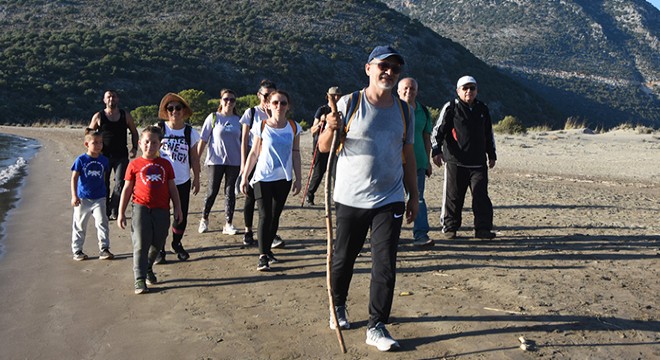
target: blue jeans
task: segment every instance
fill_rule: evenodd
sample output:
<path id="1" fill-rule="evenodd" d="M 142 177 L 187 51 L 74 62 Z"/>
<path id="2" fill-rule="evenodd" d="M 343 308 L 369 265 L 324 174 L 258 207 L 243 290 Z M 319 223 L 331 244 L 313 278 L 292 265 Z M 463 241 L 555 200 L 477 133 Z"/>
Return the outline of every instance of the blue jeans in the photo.
<path id="1" fill-rule="evenodd" d="M 416 217 L 414 221 L 413 232 L 414 239 L 428 238 L 428 233 L 430 229 L 428 221 L 428 215 L 426 203 L 424 197 L 425 184 L 426 174 L 426 169 L 417 169 L 417 184 L 419 195 L 419 209 Z"/>

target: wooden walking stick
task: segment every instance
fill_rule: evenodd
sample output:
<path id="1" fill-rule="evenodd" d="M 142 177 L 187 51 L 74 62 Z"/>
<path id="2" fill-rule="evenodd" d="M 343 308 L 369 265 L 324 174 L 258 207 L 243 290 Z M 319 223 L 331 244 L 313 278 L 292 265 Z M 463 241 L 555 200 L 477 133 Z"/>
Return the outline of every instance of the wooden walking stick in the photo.
<path id="1" fill-rule="evenodd" d="M 304 192 L 302 198 L 301 207 L 303 207 L 307 196 L 311 179 L 312 174 L 317 157 L 318 149 L 318 145 L 317 145 L 314 150 L 313 157 L 308 175 L 306 184 Z"/>
<path id="2" fill-rule="evenodd" d="M 332 221 L 331 202 L 332 198 L 331 193 L 332 185 L 332 170 L 337 158 L 336 152 L 340 136 L 342 127 L 340 123 L 338 127 L 334 132 L 325 176 L 325 211 L 327 239 L 327 250 L 326 277 L 330 311 L 332 320 L 336 326 L 336 333 L 342 353 L 346 353 L 346 349 L 340 325 L 339 324 L 334 303 L 331 279 L 331 269 L 333 249 L 333 238 L 334 240 Z M 337 109 L 336 102 L 332 95 L 328 95 L 329 105 L 331 109 L 332 113 L 337 113 Z"/>

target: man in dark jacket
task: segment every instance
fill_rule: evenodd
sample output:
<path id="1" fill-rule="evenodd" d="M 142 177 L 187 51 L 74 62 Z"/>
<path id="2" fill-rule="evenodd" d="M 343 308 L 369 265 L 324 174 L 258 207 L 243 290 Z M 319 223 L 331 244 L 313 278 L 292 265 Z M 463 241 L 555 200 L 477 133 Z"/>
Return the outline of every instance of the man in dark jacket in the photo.
<path id="1" fill-rule="evenodd" d="M 497 235 L 491 231 L 493 226 L 493 207 L 488 194 L 488 168 L 494 168 L 496 160 L 495 144 L 488 107 L 477 99 L 477 82 L 472 76 L 462 76 L 457 83 L 458 98 L 445 104 L 431 136 L 433 162 L 439 167 L 445 164 L 444 191 L 441 219 L 445 239 L 452 239 L 456 237 L 456 231 L 460 228 L 462 219 L 462 210 L 468 186 L 472 194 L 472 206 L 474 217 L 475 238 L 492 239 Z"/>

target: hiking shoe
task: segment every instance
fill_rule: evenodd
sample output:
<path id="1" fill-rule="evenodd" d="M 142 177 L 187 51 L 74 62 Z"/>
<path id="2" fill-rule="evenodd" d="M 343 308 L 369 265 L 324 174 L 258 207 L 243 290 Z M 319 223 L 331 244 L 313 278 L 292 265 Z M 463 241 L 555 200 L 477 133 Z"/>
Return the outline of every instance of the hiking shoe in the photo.
<path id="1" fill-rule="evenodd" d="M 166 253 L 164 250 L 160 250 L 158 254 L 155 260 L 154 259 L 154 264 L 165 264 L 167 263 L 166 258 Z"/>
<path id="2" fill-rule="evenodd" d="M 246 246 L 253 246 L 255 243 L 253 236 L 253 232 L 251 231 L 246 231 L 243 238 L 243 244 Z"/>
<path id="3" fill-rule="evenodd" d="M 109 251 L 109 249 L 105 248 L 101 250 L 101 251 L 99 254 L 99 259 L 104 260 L 111 260 L 114 258 L 114 254 Z"/>
<path id="4" fill-rule="evenodd" d="M 257 268 L 258 271 L 266 271 L 270 270 L 269 261 L 269 259 L 267 255 L 261 255 L 259 258 L 259 260 Z"/>
<path id="5" fill-rule="evenodd" d="M 202 218 L 200 221 L 200 224 L 198 229 L 198 233 L 205 233 L 208 229 L 208 220 Z"/>
<path id="6" fill-rule="evenodd" d="M 478 230 L 476 231 L 475 232 L 475 238 L 482 239 L 492 239 L 496 237 L 496 234 L 492 232 L 489 230 Z"/>
<path id="7" fill-rule="evenodd" d="M 348 320 L 347 319 L 347 313 L 346 306 L 335 306 L 335 310 L 338 322 L 340 326 L 340 328 L 345 330 L 350 329 L 350 324 Z M 330 314 L 329 326 L 331 330 L 336 330 L 336 326 L 332 318 L 332 314 Z"/>
<path id="8" fill-rule="evenodd" d="M 366 344 L 377 347 L 378 351 L 388 351 L 392 349 L 399 349 L 399 343 L 393 339 L 382 322 L 378 322 L 375 327 L 367 329 L 366 335 Z"/>
<path id="9" fill-rule="evenodd" d="M 150 291 L 149 290 L 146 283 L 144 279 L 137 279 L 135 282 L 135 294 L 140 294 L 147 293 Z"/>
<path id="10" fill-rule="evenodd" d="M 276 258 L 272 252 L 268 253 L 267 255 L 269 263 L 279 263 L 280 261 Z"/>
<path id="11" fill-rule="evenodd" d="M 312 195 L 307 195 L 306 198 L 306 204 L 312 206 L 314 206 L 315 205 L 314 200 L 314 196 Z"/>
<path id="12" fill-rule="evenodd" d="M 181 261 L 185 261 L 189 259 L 189 254 L 183 247 L 181 243 L 175 243 L 174 240 L 171 244 L 172 248 L 175 252 L 177 254 L 177 258 Z"/>
<path id="13" fill-rule="evenodd" d="M 146 276 L 146 284 L 149 285 L 153 285 L 158 283 L 157 277 L 156 277 L 154 272 L 152 271 L 154 270 L 148 270 Z"/>
<path id="14" fill-rule="evenodd" d="M 77 261 L 82 261 L 88 259 L 88 256 L 81 251 L 78 251 L 73 255 L 73 259 Z"/>
<path id="15" fill-rule="evenodd" d="M 281 237 L 279 235 L 275 235 L 275 236 L 271 245 L 271 249 L 277 248 L 281 248 L 285 247 L 285 244 Z"/>
<path id="16" fill-rule="evenodd" d="M 237 234 L 238 230 L 233 226 L 233 224 L 228 223 L 224 225 L 223 230 L 223 234 L 232 235 L 233 235 Z"/>
<path id="17" fill-rule="evenodd" d="M 447 240 L 449 240 L 456 239 L 457 235 L 456 236 L 456 231 L 443 231 L 442 237 Z"/>
<path id="18" fill-rule="evenodd" d="M 423 236 L 418 238 L 413 241 L 413 245 L 418 246 L 431 246 L 434 244 L 432 240 L 427 236 Z"/>

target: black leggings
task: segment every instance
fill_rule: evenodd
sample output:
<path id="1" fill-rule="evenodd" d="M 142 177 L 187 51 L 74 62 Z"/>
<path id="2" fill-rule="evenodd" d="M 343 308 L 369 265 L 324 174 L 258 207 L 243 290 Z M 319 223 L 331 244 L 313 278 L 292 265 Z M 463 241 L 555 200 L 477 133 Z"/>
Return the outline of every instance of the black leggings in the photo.
<path id="1" fill-rule="evenodd" d="M 273 240 L 278 230 L 280 216 L 284 208 L 288 195 L 291 190 L 292 181 L 278 180 L 271 182 L 257 182 L 254 187 L 254 194 L 259 206 L 259 216 L 258 241 L 260 254 L 269 254 Z"/>
<path id="2" fill-rule="evenodd" d="M 247 228 L 252 229 L 253 223 L 255 203 L 255 196 L 254 189 L 250 186 L 248 186 L 247 194 L 245 196 L 244 207 L 243 211 L 244 217 L 244 226 Z M 254 170 L 250 174 L 248 178 L 248 183 L 254 174 Z"/>
<path id="3" fill-rule="evenodd" d="M 228 223 L 232 223 L 235 207 L 236 194 L 235 193 L 235 185 L 240 170 L 240 166 L 214 165 L 208 165 L 209 180 L 209 184 L 203 212 L 203 218 L 208 219 L 210 213 L 219 191 L 223 177 L 225 178 L 224 194 L 225 196 L 225 218 Z"/>
<path id="4" fill-rule="evenodd" d="M 178 191 L 181 205 L 182 217 L 178 223 L 173 220 L 172 228 L 172 232 L 173 236 L 172 245 L 175 250 L 178 245 L 180 245 L 187 225 L 187 219 L 189 208 L 191 185 L 191 180 L 184 183 L 176 186 Z"/>

